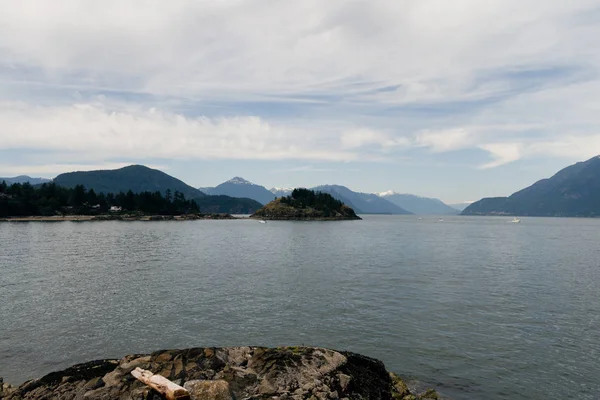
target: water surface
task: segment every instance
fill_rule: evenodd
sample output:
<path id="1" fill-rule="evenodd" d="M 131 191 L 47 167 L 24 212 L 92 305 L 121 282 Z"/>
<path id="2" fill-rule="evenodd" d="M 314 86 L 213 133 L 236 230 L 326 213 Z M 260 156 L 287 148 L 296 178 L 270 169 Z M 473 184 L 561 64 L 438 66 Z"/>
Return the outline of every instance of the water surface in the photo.
<path id="1" fill-rule="evenodd" d="M 359 352 L 383 360 L 389 369 L 424 382 L 452 399 L 600 399 L 600 220 L 524 218 L 521 224 L 506 223 L 507 218 L 445 217 L 443 223 L 434 217 L 366 216 L 363 221 L 331 222 L 271 222 L 264 224 L 250 221 L 0 223 L 0 375 L 13 384 L 80 362 L 166 348 L 244 345 L 314 345 Z"/>

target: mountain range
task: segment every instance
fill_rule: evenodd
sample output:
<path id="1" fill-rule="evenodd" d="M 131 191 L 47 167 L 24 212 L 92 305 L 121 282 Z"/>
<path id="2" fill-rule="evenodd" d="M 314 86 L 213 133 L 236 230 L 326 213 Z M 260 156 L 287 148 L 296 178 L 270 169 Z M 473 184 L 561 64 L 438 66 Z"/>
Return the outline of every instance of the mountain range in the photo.
<path id="1" fill-rule="evenodd" d="M 151 192 L 160 192 L 164 195 L 169 190 L 173 193 L 177 191 L 183 194 L 186 198 L 195 200 L 202 212 L 221 212 L 241 214 L 252 213 L 261 208 L 263 205 L 251 199 L 226 196 L 210 196 L 161 171 L 140 165 L 132 165 L 120 169 L 72 172 L 59 175 L 53 181 L 58 185 L 70 188 L 80 185 L 85 186 L 88 190 L 92 189 L 97 193 L 114 193 L 131 191 L 137 193 L 146 191 Z"/>
<path id="2" fill-rule="evenodd" d="M 253 183 L 240 177 L 235 177 L 215 187 L 210 187 L 198 188 L 203 192 L 210 195 L 225 195 L 233 197 L 244 197 L 253 199 L 264 205 L 278 197 L 264 187 Z"/>
<path id="3" fill-rule="evenodd" d="M 289 196 L 295 188 L 284 188 L 274 187 L 268 190 L 278 198 L 281 197 Z"/>
<path id="4" fill-rule="evenodd" d="M 338 185 L 320 185 L 309 189 L 327 193 L 351 207 L 361 214 L 427 214 L 446 215 L 457 214 L 461 211 L 450 207 L 440 200 L 408 194 L 400 194 L 393 192 L 385 192 L 377 194 L 355 192 L 344 186 Z M 265 204 L 273 199 L 290 195 L 295 188 L 284 188 L 274 187 L 269 190 L 268 196 L 263 186 L 253 184 L 240 177 L 236 177 L 214 188 L 198 188 L 206 193 L 214 194 L 220 192 L 215 188 L 226 188 L 229 195 L 243 195 L 256 200 Z"/>
<path id="5" fill-rule="evenodd" d="M 35 178 L 25 175 L 21 175 L 16 177 L 6 178 L 0 177 L 0 182 L 4 181 L 5 182 L 10 185 L 16 183 L 28 183 L 32 185 L 36 185 L 44 183 L 47 183 L 52 181 L 51 179 L 41 178 Z"/>
<path id="6" fill-rule="evenodd" d="M 363 214 L 424 214 L 447 215 L 458 214 L 460 210 L 449 207 L 440 200 L 436 199 L 407 194 L 400 194 L 393 192 L 385 192 L 377 194 L 356 192 L 344 186 L 338 185 L 320 185 L 309 189 L 327 193 L 351 207 L 357 212 Z M 224 193 L 234 196 L 246 196 L 265 204 L 274 199 L 290 195 L 295 188 L 282 188 L 274 187 L 267 191 L 265 187 L 251 183 L 241 177 L 236 177 L 214 188 L 198 188 L 208 194 Z"/>
<path id="7" fill-rule="evenodd" d="M 514 193 L 507 197 L 484 198 L 470 205 L 463 211 L 461 215 L 504 215 L 537 216 L 588 217 L 600 217 L 600 155 L 586 161 L 577 163 L 561 170 L 548 179 L 543 179 L 526 188 Z"/>
<path id="8" fill-rule="evenodd" d="M 397 214 L 401 215 L 406 214 L 412 214 L 412 213 L 393 203 L 375 194 L 355 192 L 344 186 L 336 185 L 322 185 L 310 189 L 318 192 L 327 193 L 354 209 L 358 214 Z"/>
<path id="9" fill-rule="evenodd" d="M 423 197 L 410 194 L 402 194 L 390 191 L 377 194 L 355 192 L 344 186 L 336 185 L 324 185 L 311 188 L 316 191 L 327 193 L 351 207 L 359 214 L 429 214 L 444 215 L 455 214 L 463 208 L 462 215 L 500 215 L 594 217 L 600 216 L 600 155 L 567 167 L 547 179 L 543 179 L 526 188 L 506 197 L 485 198 L 473 203 L 463 203 L 450 206 L 437 199 Z M 292 192 L 293 188 L 274 188 L 270 190 L 239 177 L 234 178 L 217 186 L 197 189 L 161 171 L 140 165 L 133 165 L 119 169 L 63 173 L 53 180 L 58 185 L 71 188 L 80 184 L 96 192 L 113 193 L 132 191 L 137 193 L 145 191 L 165 193 L 168 189 L 173 193 L 177 191 L 196 201 L 203 212 L 252 213 L 276 198 L 287 196 Z M 8 184 L 28 182 L 33 185 L 43 184 L 52 180 L 24 176 L 0 179 Z"/>
<path id="10" fill-rule="evenodd" d="M 463 202 L 461 203 L 455 203 L 447 204 L 451 207 L 461 212 L 471 204 L 474 202 Z"/>
<path id="11" fill-rule="evenodd" d="M 379 196 L 414 214 L 423 215 L 457 215 L 460 211 L 444 203 L 438 199 L 419 196 L 411 194 L 403 194 L 390 191 L 379 193 Z"/>

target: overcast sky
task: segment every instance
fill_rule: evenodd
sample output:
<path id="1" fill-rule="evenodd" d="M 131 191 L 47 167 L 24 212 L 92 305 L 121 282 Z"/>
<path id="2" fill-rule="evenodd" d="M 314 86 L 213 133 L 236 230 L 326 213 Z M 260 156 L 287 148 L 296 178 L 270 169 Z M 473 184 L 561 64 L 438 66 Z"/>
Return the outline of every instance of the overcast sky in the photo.
<path id="1" fill-rule="evenodd" d="M 118 167 L 134 163 L 158 167 L 194 186 L 213 186 L 236 175 L 266 186 L 311 186 L 335 182 L 366 193 L 392 190 L 436 197 L 451 203 L 511 193 L 568 165 L 600 154 L 600 5 L 597 0 L 370 0 L 366 1 L 280 0 L 130 0 L 0 0 L 0 176 L 29 175 L 51 177 L 63 172 Z"/>

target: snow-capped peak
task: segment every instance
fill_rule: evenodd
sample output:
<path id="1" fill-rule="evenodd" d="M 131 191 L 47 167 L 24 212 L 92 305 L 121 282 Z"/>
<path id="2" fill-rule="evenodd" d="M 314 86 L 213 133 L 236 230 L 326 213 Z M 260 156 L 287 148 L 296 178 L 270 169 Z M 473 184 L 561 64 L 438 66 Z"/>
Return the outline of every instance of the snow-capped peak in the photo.
<path id="1" fill-rule="evenodd" d="M 282 192 L 291 192 L 296 188 L 290 187 L 274 187 L 268 190 L 273 193 Z"/>
<path id="2" fill-rule="evenodd" d="M 426 199 L 428 198 L 423 196 L 407 193 L 402 193 L 391 190 L 388 191 L 376 193 L 378 196 L 382 197 L 386 197 L 394 195 L 400 195 L 413 197 L 415 198 Z"/>
<path id="3" fill-rule="evenodd" d="M 244 179 L 244 178 L 236 176 L 225 183 L 239 184 L 252 185 L 253 185 L 253 183 Z"/>

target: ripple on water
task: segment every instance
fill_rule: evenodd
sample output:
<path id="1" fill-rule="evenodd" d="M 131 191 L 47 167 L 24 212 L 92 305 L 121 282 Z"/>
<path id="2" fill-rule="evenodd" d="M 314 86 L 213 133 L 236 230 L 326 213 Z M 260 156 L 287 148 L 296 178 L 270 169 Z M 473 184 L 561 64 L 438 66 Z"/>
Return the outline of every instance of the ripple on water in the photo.
<path id="1" fill-rule="evenodd" d="M 378 358 L 389 368 L 456 399 L 537 399 L 556 398 L 597 399 L 600 392 L 598 355 L 600 348 L 600 269 L 597 255 L 600 245 L 600 220 L 527 218 L 522 224 L 506 224 L 503 218 L 445 217 L 444 224 L 434 224 L 435 218 L 418 221 L 415 217 L 366 216 L 363 221 L 336 223 L 275 222 L 263 225 L 241 221 L 215 221 L 143 223 L 137 222 L 0 224 L 0 375 L 14 383 L 83 361 L 172 347 L 305 344 L 352 350 Z"/>

